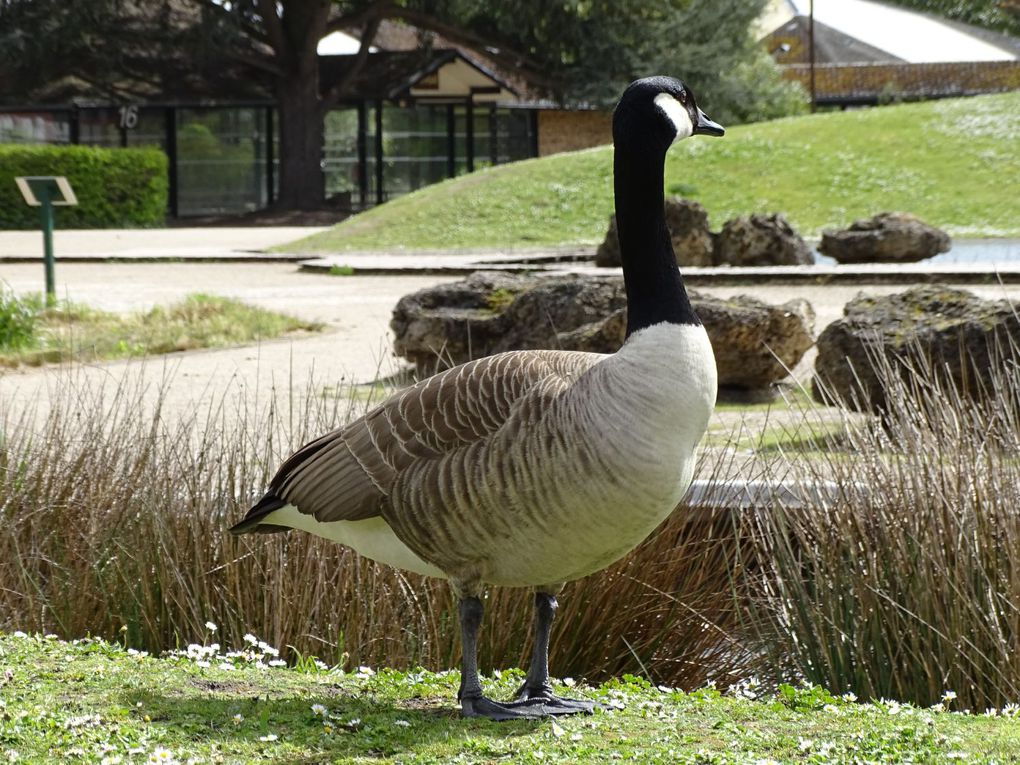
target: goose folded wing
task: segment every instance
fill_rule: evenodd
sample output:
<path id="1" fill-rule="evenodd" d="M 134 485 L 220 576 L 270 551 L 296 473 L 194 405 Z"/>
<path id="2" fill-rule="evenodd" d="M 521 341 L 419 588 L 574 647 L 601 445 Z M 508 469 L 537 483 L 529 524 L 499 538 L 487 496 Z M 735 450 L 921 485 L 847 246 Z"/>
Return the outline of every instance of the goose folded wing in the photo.
<path id="1" fill-rule="evenodd" d="M 270 526 L 256 529 L 260 521 L 275 510 L 288 504 L 322 522 L 359 520 L 378 516 L 398 474 L 418 460 L 432 460 L 446 452 L 489 437 L 505 423 L 519 402 L 535 395 L 555 395 L 602 356 L 597 354 L 538 351 L 519 351 L 499 354 L 464 364 L 426 379 L 393 396 L 362 417 L 305 445 L 283 464 L 262 500 L 232 530 L 236 532 L 284 530 Z"/>

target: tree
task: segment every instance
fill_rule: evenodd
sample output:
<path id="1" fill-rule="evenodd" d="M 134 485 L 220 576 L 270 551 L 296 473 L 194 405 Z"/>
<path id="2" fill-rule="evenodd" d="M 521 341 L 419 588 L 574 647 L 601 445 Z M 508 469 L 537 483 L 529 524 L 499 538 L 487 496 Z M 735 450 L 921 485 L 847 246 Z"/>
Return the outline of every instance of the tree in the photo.
<path id="1" fill-rule="evenodd" d="M 725 124 L 753 122 L 806 111 L 807 95 L 799 84 L 782 80 L 777 66 L 753 33 L 755 23 L 764 10 L 768 0 L 694 0 L 672 16 L 666 34 L 680 43 L 651 59 L 660 70 L 681 72 L 698 96 L 699 102 L 713 118 Z"/>
<path id="2" fill-rule="evenodd" d="M 1015 35 L 1020 35 L 1020 0 L 890 0 L 896 4 L 963 22 L 996 30 Z"/>
<path id="3" fill-rule="evenodd" d="M 244 0 L 221 5 L 221 0 L 195 0 L 220 19 L 215 31 L 225 51 L 264 67 L 274 80 L 280 120 L 280 206 L 305 208 L 321 203 L 322 126 L 325 113 L 343 97 L 363 66 L 383 20 L 403 21 L 423 32 L 423 45 L 429 45 L 431 35 L 480 52 L 498 66 L 521 74 L 525 79 L 556 97 L 593 98 L 601 103 L 627 81 L 653 45 L 658 27 L 684 4 L 669 2 L 651 5 L 640 0 L 593 0 L 566 2 L 515 0 L 298 0 Z M 334 30 L 353 31 L 361 42 L 360 50 L 343 79 L 322 93 L 318 76 L 317 43 Z M 257 56 L 260 48 L 270 55 Z"/>
<path id="4" fill-rule="evenodd" d="M 367 0 L 91 0 L 87 3 L 67 3 L 63 0 L 0 0 L 0 91 L 12 92 L 55 79 L 68 60 L 96 93 L 173 96 L 194 80 L 237 84 L 234 92 L 272 94 L 278 106 L 280 151 L 279 207 L 308 209 L 322 203 L 323 125 L 326 113 L 346 96 L 367 62 L 369 50 L 383 21 L 401 21 L 419 30 L 421 48 L 426 49 L 438 39 L 476 51 L 499 68 L 514 73 L 557 100 L 609 107 L 627 82 L 639 76 L 661 72 L 683 75 L 723 119 L 763 117 L 795 104 L 773 66 L 755 46 L 748 30 L 765 0 Z M 336 29 L 355 33 L 362 45 L 342 79 L 324 91 L 319 81 L 318 42 Z M 56 41 L 74 57 L 51 55 Z"/>

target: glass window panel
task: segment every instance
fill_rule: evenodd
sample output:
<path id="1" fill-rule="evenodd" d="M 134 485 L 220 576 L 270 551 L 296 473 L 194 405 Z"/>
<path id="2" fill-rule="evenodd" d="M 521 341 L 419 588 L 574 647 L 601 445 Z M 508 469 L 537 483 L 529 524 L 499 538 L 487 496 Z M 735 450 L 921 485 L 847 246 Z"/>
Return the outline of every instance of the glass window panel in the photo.
<path id="1" fill-rule="evenodd" d="M 70 117 L 68 111 L 58 112 L 0 112 L 0 143 L 16 143 L 25 144 L 46 143 L 61 144 L 70 142 Z"/>
<path id="2" fill-rule="evenodd" d="M 356 107 L 331 110 L 326 116 L 324 128 L 324 170 L 327 199 L 346 195 L 351 202 L 357 199 L 359 194 L 358 161 L 358 111 Z"/>
<path id="3" fill-rule="evenodd" d="M 84 145 L 107 147 L 119 147 L 123 144 L 120 126 L 120 115 L 117 108 L 88 108 L 79 110 L 79 142 Z"/>
<path id="4" fill-rule="evenodd" d="M 255 210 L 266 205 L 264 111 L 256 108 L 210 108 L 206 109 L 180 109 L 177 113 L 178 211 L 180 215 L 230 214 Z"/>
<path id="5" fill-rule="evenodd" d="M 496 112 L 497 136 L 497 162 L 501 164 L 531 157 L 533 153 L 533 137 L 531 131 L 531 123 L 530 112 L 523 110 L 502 109 Z"/>
<path id="6" fill-rule="evenodd" d="M 129 147 L 154 146 L 165 149 L 166 135 L 166 113 L 164 109 L 140 109 L 136 114 L 136 120 L 131 128 L 127 130 L 127 143 Z"/>
<path id="7" fill-rule="evenodd" d="M 408 107 L 386 105 L 383 109 L 384 198 L 388 199 L 446 179 L 449 167 L 446 105 L 418 104 Z"/>

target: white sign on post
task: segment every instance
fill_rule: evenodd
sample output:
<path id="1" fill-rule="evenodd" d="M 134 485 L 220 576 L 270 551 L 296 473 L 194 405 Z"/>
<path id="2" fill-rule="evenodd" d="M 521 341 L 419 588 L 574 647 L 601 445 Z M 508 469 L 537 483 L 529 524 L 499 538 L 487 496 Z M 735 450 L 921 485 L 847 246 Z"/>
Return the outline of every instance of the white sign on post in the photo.
<path id="1" fill-rule="evenodd" d="M 44 203 L 37 195 L 46 192 L 49 198 L 49 203 L 55 206 L 74 206 L 78 204 L 76 197 L 66 177 L 60 176 L 27 176 L 14 178 L 18 187 L 27 205 L 38 207 Z"/>

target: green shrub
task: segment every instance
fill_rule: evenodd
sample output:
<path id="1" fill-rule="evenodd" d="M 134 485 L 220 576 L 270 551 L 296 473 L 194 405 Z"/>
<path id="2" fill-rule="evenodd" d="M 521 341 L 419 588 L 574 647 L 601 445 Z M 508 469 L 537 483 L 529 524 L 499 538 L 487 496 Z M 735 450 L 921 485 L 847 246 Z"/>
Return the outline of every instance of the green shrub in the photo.
<path id="1" fill-rule="evenodd" d="M 0 285 L 0 351 L 10 351 L 23 349 L 32 346 L 36 341 L 36 329 L 38 313 L 38 306 L 34 306 Z"/>
<path id="2" fill-rule="evenodd" d="M 112 149 L 80 146 L 0 145 L 0 229 L 30 229 L 39 227 L 39 210 L 26 206 L 14 181 L 16 176 L 47 175 L 67 176 L 78 199 L 78 206 L 57 208 L 56 215 L 57 228 L 147 227 L 163 225 L 167 208 L 168 188 L 167 156 L 156 148 Z"/>

